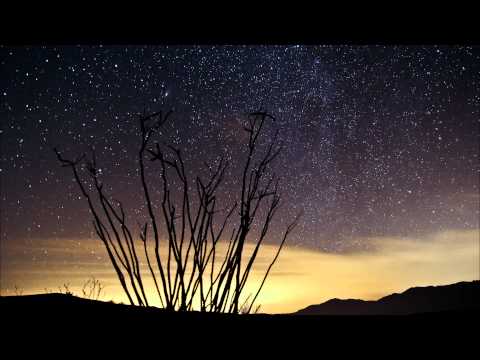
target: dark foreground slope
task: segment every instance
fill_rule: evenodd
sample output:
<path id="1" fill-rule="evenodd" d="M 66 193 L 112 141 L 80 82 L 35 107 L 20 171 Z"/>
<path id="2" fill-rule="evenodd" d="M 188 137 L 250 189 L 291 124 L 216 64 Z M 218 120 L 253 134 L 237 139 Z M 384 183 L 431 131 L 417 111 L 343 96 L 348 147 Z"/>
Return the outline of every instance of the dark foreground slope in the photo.
<path id="1" fill-rule="evenodd" d="M 400 294 L 392 294 L 384 297 L 376 301 L 367 301 L 352 299 L 340 300 L 342 299 L 333 299 L 318 305 L 311 305 L 295 313 L 299 315 L 404 315 L 426 313 L 436 313 L 452 311 L 459 312 L 478 312 L 480 304 L 480 281 L 473 281 L 471 282 L 460 282 L 455 284 L 440 286 L 417 287 L 411 288 Z"/>
<path id="2" fill-rule="evenodd" d="M 3 349 L 12 349 L 22 355 L 26 351 L 57 357 L 73 357 L 78 353 L 97 358 L 97 350 L 108 358 L 113 358 L 112 352 L 119 353 L 125 358 L 125 352 L 134 353 L 137 359 L 144 350 L 164 355 L 173 350 L 181 360 L 191 354 L 199 358 L 225 358 L 234 354 L 241 358 L 243 354 L 256 358 L 263 355 L 270 359 L 277 355 L 305 358 L 313 350 L 321 357 L 328 352 L 335 355 L 386 354 L 384 351 L 409 352 L 412 347 L 422 346 L 424 355 L 431 356 L 433 351 L 444 353 L 447 349 L 456 356 L 476 343 L 479 323 L 478 307 L 409 315 L 306 316 L 302 315 L 240 315 L 189 313 L 169 313 L 161 309 L 139 307 L 89 300 L 62 294 L 47 294 L 26 296 L 0 297 L 1 337 Z"/>

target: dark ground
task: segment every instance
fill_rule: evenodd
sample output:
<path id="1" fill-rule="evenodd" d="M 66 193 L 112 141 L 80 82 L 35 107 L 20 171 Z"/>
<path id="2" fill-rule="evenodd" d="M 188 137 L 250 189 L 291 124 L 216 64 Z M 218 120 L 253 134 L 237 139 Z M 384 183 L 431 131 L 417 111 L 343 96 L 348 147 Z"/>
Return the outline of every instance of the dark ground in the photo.
<path id="1" fill-rule="evenodd" d="M 188 313 L 168 313 L 161 309 L 140 307 L 88 300 L 63 294 L 46 294 L 40 295 L 0 297 L 2 350 L 9 349 L 20 354 L 27 352 L 63 357 L 78 355 L 96 358 L 101 355 L 110 358 L 118 351 L 124 358 L 128 352 L 138 357 L 145 351 L 164 356 L 172 350 L 178 359 L 184 359 L 188 355 L 198 355 L 199 359 L 214 357 L 231 357 L 232 353 L 242 358 L 252 355 L 270 358 L 274 356 L 304 358 L 313 351 L 314 358 L 325 358 L 324 354 L 347 355 L 403 354 L 417 358 L 421 353 L 431 359 L 435 352 L 443 355 L 450 354 L 456 358 L 466 358 L 461 354 L 478 348 L 480 319 L 478 307 L 467 309 L 410 315 L 360 315 L 356 316 L 336 315 L 239 315 Z"/>

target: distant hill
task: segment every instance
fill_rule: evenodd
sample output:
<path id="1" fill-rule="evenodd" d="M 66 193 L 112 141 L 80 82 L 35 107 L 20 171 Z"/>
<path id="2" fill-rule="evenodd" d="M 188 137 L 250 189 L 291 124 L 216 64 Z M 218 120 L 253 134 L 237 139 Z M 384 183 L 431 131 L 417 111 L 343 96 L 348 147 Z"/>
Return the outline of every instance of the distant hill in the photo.
<path id="1" fill-rule="evenodd" d="M 395 293 L 384 297 L 376 301 L 368 301 L 353 299 L 333 299 L 321 304 L 309 306 L 294 313 L 296 315 L 403 315 L 452 311 L 476 311 L 480 310 L 480 281 L 474 281 L 470 282 L 461 282 L 449 285 L 439 286 L 416 287 L 411 288 L 400 294 Z"/>

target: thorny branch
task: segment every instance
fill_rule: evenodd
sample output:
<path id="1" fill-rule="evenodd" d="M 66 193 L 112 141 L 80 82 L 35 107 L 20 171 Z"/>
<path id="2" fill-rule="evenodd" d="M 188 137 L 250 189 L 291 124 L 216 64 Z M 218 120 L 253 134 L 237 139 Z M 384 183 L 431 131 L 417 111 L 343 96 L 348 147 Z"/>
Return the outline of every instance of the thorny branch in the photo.
<path id="1" fill-rule="evenodd" d="M 265 112 L 249 113 L 247 125 L 243 129 L 248 133 L 247 156 L 241 171 L 241 184 L 238 200 L 233 205 L 219 208 L 219 190 L 224 182 L 229 163 L 222 158 L 206 179 L 197 176 L 193 178 L 189 177 L 181 150 L 169 145 L 162 145 L 157 141 L 151 143 L 154 135 L 162 129 L 172 113 L 162 111 L 140 117 L 139 124 L 141 138 L 138 153 L 138 161 L 141 186 L 149 219 L 142 225 L 137 222 L 139 229 L 138 239 L 133 235 L 123 204 L 107 195 L 101 182 L 94 149 L 87 161 L 85 153 L 74 160 L 67 159 L 55 148 L 54 150 L 60 163 L 72 170 L 74 178 L 91 211 L 96 234 L 103 243 L 122 287 L 131 304 L 149 306 L 144 277 L 152 278 L 160 304 L 168 310 L 186 311 L 198 308 L 202 311 L 219 312 L 250 313 L 262 288 L 288 237 L 298 222 L 298 216 L 287 226 L 275 255 L 268 267 L 256 292 L 248 305 L 249 296 L 240 304 L 240 299 L 260 249 L 266 238 L 272 221 L 280 205 L 279 180 L 269 167 L 283 149 L 278 143 L 277 132 L 266 146 L 264 151 L 260 151 L 259 140 L 262 136 L 267 122 L 275 120 L 273 116 Z M 161 213 L 155 212 L 150 179 L 146 173 L 145 159 L 148 155 L 151 163 L 160 163 L 156 184 L 161 183 Z M 101 289 L 94 281 L 90 285 L 89 296 L 99 296 Z M 246 242 L 253 243 L 253 252 L 248 259 L 243 258 Z M 219 245 L 222 241 L 227 249 L 222 258 L 219 252 Z M 254 222 L 258 225 L 259 234 L 253 237 L 251 232 Z M 145 259 L 148 271 L 143 270 L 139 254 Z M 233 226 L 229 237 L 224 235 L 230 222 Z M 80 176 L 84 169 L 88 175 L 89 181 Z M 265 209 L 263 219 L 260 214 L 261 207 Z M 161 255 L 161 248 L 165 248 L 165 254 Z"/>

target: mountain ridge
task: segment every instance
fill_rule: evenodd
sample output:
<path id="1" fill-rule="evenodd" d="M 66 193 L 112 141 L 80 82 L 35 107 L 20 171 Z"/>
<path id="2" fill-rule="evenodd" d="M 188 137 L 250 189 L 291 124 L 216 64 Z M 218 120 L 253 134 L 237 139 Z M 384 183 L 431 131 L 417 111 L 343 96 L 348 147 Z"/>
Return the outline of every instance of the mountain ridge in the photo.
<path id="1" fill-rule="evenodd" d="M 478 310 L 480 305 L 480 280 L 475 280 L 469 282 L 465 281 L 444 285 L 417 287 L 410 288 L 400 293 L 393 293 L 376 300 L 344 299 L 334 298 L 320 304 L 310 305 L 293 313 L 295 315 L 405 315 L 421 313 L 448 311 L 467 309 Z"/>

